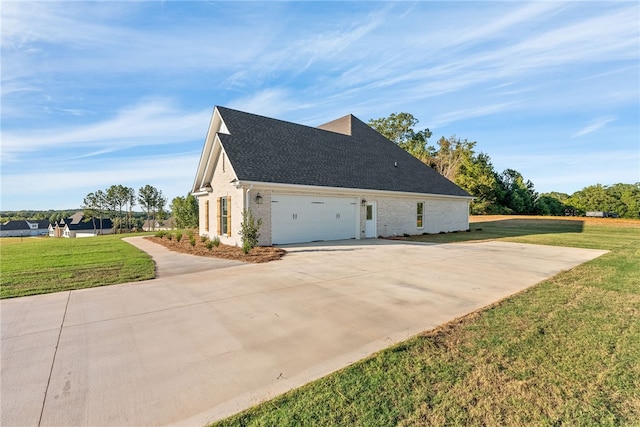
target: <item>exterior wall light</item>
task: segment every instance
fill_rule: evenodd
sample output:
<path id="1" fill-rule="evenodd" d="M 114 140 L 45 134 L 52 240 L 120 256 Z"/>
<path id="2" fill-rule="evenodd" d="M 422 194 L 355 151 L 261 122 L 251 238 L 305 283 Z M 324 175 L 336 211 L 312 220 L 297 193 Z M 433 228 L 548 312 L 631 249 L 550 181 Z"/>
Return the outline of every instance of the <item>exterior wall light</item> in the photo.
<path id="1" fill-rule="evenodd" d="M 262 204 L 263 197 L 258 193 L 255 198 L 256 204 Z"/>
<path id="2" fill-rule="evenodd" d="M 364 199 L 362 199 L 361 203 L 362 207 L 366 207 L 367 203 L 368 202 Z"/>

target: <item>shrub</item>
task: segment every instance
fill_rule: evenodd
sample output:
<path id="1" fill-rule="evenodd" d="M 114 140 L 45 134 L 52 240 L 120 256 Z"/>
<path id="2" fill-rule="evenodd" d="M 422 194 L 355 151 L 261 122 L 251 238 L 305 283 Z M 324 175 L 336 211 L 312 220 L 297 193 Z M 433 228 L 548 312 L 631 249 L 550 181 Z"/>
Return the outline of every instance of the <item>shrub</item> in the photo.
<path id="1" fill-rule="evenodd" d="M 194 236 L 191 236 L 189 240 L 192 247 L 194 247 L 196 244 L 196 240 Z"/>
<path id="2" fill-rule="evenodd" d="M 162 230 L 160 231 L 158 231 L 155 235 L 155 237 L 161 238 L 162 239 L 167 233 L 166 231 Z"/>
<path id="3" fill-rule="evenodd" d="M 208 240 L 208 236 L 204 235 L 202 235 L 200 236 L 200 240 L 203 244 L 204 243 Z"/>
<path id="4" fill-rule="evenodd" d="M 191 239 L 194 235 L 194 234 L 193 230 L 189 230 L 187 233 L 188 238 Z"/>
<path id="5" fill-rule="evenodd" d="M 258 239 L 260 235 L 259 230 L 262 224 L 262 219 L 259 219 L 256 221 L 250 209 L 243 211 L 243 221 L 241 225 L 239 233 L 242 239 L 242 248 L 244 253 L 246 254 L 258 244 Z"/>
<path id="6" fill-rule="evenodd" d="M 214 245 L 214 241 L 210 240 L 208 241 L 207 241 L 205 245 L 208 250 L 212 250 L 212 249 Z"/>
<path id="7" fill-rule="evenodd" d="M 176 241 L 180 242 L 182 238 L 182 234 L 181 232 L 177 232 L 176 235 Z"/>
<path id="8" fill-rule="evenodd" d="M 173 234 L 169 233 L 168 235 L 167 233 L 167 238 L 168 240 L 172 240 L 173 238 Z"/>
<path id="9" fill-rule="evenodd" d="M 218 247 L 220 244 L 220 240 L 218 236 L 215 236 L 212 240 L 212 242 L 213 246 Z"/>

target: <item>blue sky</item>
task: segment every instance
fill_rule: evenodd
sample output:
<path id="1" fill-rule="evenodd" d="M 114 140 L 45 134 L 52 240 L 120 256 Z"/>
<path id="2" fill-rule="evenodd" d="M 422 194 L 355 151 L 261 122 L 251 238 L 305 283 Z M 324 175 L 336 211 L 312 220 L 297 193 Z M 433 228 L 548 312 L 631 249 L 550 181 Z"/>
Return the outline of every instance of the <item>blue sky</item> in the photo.
<path id="1" fill-rule="evenodd" d="M 2 192 L 0 210 L 78 208 L 87 193 L 119 183 L 137 189 L 148 183 L 157 187 L 170 199 L 191 189 L 213 107 L 220 105 L 280 119 L 316 126 L 350 113 L 364 121 L 408 111 L 433 132 L 432 143 L 440 137 L 454 135 L 477 142 L 477 150 L 489 154 L 496 170 L 516 169 L 533 182 L 538 192 L 561 191 L 569 194 L 595 183 L 640 182 L 640 4 L 636 2 L 253 2 L 166 1 L 116 2 L 5 2 L 1 2 L 2 95 L 1 164 Z"/>

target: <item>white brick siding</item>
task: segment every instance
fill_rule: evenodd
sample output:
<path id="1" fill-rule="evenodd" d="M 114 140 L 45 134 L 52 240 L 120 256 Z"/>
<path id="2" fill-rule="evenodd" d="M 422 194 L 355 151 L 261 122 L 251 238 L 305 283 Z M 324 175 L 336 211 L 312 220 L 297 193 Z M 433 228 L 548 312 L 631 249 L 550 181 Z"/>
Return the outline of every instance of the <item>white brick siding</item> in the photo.
<path id="1" fill-rule="evenodd" d="M 365 197 L 368 203 L 375 202 L 377 206 L 377 234 L 384 237 L 399 236 L 406 234 L 414 235 L 425 233 L 433 233 L 455 231 L 460 231 L 468 229 L 468 200 L 462 200 L 417 196 L 415 197 Z M 424 203 L 423 228 L 417 228 L 417 205 L 420 201 Z M 361 230 L 364 230 L 365 214 L 361 211 Z M 364 238 L 364 232 L 361 232 L 361 237 Z"/>
<path id="2" fill-rule="evenodd" d="M 239 235 L 240 225 L 242 221 L 242 215 L 244 200 L 244 191 L 235 187 L 231 182 L 235 178 L 229 163 L 224 154 L 221 154 L 216 165 L 214 175 L 211 184 L 213 191 L 207 195 L 199 196 L 199 229 L 200 235 L 206 235 L 210 237 L 219 236 L 221 243 L 241 246 L 241 240 Z M 230 236 L 222 235 L 218 235 L 218 211 L 217 200 L 221 197 L 231 197 L 231 203 L 229 206 L 229 210 L 231 217 L 231 231 Z M 209 231 L 206 230 L 206 201 L 209 201 Z"/>

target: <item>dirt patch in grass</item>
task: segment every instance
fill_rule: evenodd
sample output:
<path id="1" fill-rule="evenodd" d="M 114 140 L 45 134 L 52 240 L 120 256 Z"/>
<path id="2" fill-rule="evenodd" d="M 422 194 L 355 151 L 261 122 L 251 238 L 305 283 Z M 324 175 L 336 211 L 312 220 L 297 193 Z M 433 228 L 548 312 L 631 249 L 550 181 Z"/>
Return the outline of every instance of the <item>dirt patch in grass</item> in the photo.
<path id="1" fill-rule="evenodd" d="M 551 216 L 516 215 L 473 215 L 468 218 L 470 223 L 499 221 L 510 220 L 514 220 L 531 221 L 535 220 L 548 221 L 573 221 L 580 222 L 591 225 L 601 225 L 622 228 L 640 228 L 640 219 L 626 218 L 610 218 L 588 217 Z"/>
<path id="2" fill-rule="evenodd" d="M 206 247 L 206 241 L 202 242 L 200 238 L 196 237 L 195 245 L 191 244 L 189 237 L 185 235 L 178 243 L 174 235 L 171 240 L 166 237 L 149 236 L 145 238 L 155 243 L 162 245 L 170 250 L 193 255 L 226 259 L 254 263 L 261 263 L 279 260 L 286 254 L 285 250 L 275 247 L 256 247 L 245 255 L 240 247 L 221 244 L 217 247 L 214 246 L 210 249 Z"/>

